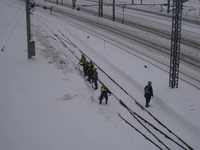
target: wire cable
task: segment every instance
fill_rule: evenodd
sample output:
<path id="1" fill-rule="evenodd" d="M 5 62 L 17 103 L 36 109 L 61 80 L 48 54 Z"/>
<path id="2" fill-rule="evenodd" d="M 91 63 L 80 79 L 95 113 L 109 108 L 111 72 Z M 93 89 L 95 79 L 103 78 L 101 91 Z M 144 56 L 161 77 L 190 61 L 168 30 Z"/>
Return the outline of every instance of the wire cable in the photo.
<path id="1" fill-rule="evenodd" d="M 13 20 L 16 16 L 20 10 L 24 3 L 23 3 L 17 11 L 10 21 L 6 27 L 0 35 L 0 39 L 1 37 L 7 29 Z"/>
<path id="2" fill-rule="evenodd" d="M 4 50 L 4 49 L 12 35 L 18 24 L 21 19 L 23 14 L 24 14 L 25 10 L 24 10 L 21 15 L 14 27 L 11 33 L 5 43 L 2 49 L 3 52 Z"/>

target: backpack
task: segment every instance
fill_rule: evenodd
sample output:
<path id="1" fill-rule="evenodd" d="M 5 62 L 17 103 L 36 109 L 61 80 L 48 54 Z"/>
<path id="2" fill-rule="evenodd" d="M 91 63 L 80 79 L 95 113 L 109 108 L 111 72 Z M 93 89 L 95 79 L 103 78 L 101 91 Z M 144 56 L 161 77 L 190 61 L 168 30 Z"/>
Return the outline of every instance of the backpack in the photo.
<path id="1" fill-rule="evenodd" d="M 151 86 L 148 85 L 144 87 L 146 88 L 144 89 L 146 94 L 150 94 L 151 92 Z"/>

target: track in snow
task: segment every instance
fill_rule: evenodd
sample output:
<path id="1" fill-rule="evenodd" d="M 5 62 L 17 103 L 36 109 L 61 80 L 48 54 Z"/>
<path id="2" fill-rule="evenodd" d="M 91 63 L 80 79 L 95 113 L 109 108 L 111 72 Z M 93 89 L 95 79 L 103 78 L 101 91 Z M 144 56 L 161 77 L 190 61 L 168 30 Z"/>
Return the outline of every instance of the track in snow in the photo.
<path id="1" fill-rule="evenodd" d="M 142 129 L 138 129 L 138 124 L 136 128 L 132 123 L 131 124 L 132 120 L 127 121 L 124 116 L 119 113 L 119 117 L 127 123 L 132 127 L 138 132 L 141 134 L 159 149 L 171 149 L 170 146 L 174 146 L 175 145 L 180 148 L 183 149 L 194 149 L 191 147 L 161 122 L 155 117 L 147 110 L 131 95 L 119 84 L 113 79 L 103 70 L 95 62 L 95 64 L 99 69 L 102 72 L 108 77 L 110 81 L 114 83 L 117 87 L 121 89 L 121 91 L 125 93 L 136 103 L 139 108 L 138 112 L 136 112 L 132 110 L 128 107 L 127 106 L 114 92 L 113 96 L 118 100 L 120 105 L 122 106 L 132 115 L 134 119 L 136 119 L 140 126 L 144 127 Z M 74 50 L 75 49 L 81 53 L 83 53 L 83 51 L 75 44 L 64 34 L 55 26 L 47 20 L 38 16 L 35 17 L 42 22 L 51 32 L 51 33 L 50 37 L 55 41 L 67 49 L 78 59 L 79 59 Z M 145 116 L 141 116 L 141 111 L 147 112 L 148 116 L 145 120 Z M 104 84 L 102 80 L 99 80 L 100 84 Z M 149 121 L 149 116 L 153 118 L 153 120 Z M 87 55 L 86 53 L 87 58 L 91 60 Z M 165 138 L 165 140 L 163 140 L 163 135 Z M 52 24 L 51 26 L 46 24 Z M 148 131 L 148 133 L 145 132 Z"/>

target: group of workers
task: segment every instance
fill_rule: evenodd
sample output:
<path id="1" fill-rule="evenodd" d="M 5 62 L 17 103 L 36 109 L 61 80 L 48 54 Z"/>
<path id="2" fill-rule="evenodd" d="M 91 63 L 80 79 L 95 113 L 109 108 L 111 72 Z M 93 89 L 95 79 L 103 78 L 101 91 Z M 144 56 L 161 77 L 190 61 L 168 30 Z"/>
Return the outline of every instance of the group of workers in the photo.
<path id="1" fill-rule="evenodd" d="M 97 84 L 98 79 L 98 75 L 97 68 L 95 67 L 93 62 L 91 60 L 90 62 L 86 61 L 86 58 L 84 54 L 82 54 L 79 64 L 82 66 L 83 66 L 83 72 L 85 77 L 88 76 L 87 82 L 88 80 L 90 83 L 94 83 L 94 90 L 97 90 L 98 88 L 98 82 Z M 151 105 L 149 105 L 151 98 L 152 96 L 153 98 L 153 89 L 151 84 L 153 83 L 150 81 L 148 81 L 148 83 L 144 88 L 144 96 L 146 100 L 146 104 L 145 107 L 149 107 Z M 108 94 L 111 95 L 111 93 L 105 86 L 104 84 L 101 88 L 101 94 L 99 100 L 101 105 L 102 103 L 103 98 L 105 98 L 105 104 L 107 104 L 108 100 Z"/>
<path id="2" fill-rule="evenodd" d="M 82 53 L 81 58 L 79 63 L 82 67 L 83 65 L 83 71 L 85 78 L 86 76 L 88 77 L 87 81 L 91 82 L 89 83 L 94 83 L 94 90 L 97 90 L 98 88 L 98 74 L 97 69 L 94 64 L 90 59 L 89 63 L 86 59 L 85 55 L 83 54 Z M 99 98 L 100 103 L 99 101 L 99 103 L 102 104 L 102 101 L 104 97 L 105 99 L 105 104 L 109 103 L 108 102 L 108 94 L 111 95 L 111 92 L 107 89 L 105 85 L 102 85 L 101 90 L 101 94 Z"/>

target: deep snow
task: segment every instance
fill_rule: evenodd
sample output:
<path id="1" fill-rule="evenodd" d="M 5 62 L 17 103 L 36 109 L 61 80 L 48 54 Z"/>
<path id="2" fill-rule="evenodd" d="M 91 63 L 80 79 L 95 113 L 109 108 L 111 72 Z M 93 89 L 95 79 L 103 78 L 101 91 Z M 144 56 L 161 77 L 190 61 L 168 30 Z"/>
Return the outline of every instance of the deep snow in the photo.
<path id="1" fill-rule="evenodd" d="M 190 145 L 195 149 L 199 149 L 200 130 L 199 126 L 200 120 L 200 104 L 199 100 L 200 94 L 199 90 L 180 80 L 180 84 L 178 89 L 170 89 L 168 86 L 168 73 L 165 72 L 147 62 L 125 52 L 102 39 L 88 30 L 77 27 L 78 22 L 74 22 L 66 19 L 65 21 L 57 17 L 53 17 L 47 12 L 37 7 L 32 19 L 33 38 L 36 42 L 36 56 L 29 60 L 27 59 L 26 42 L 26 27 L 24 5 L 22 1 L 0 0 L 0 11 L 0 47 L 5 46 L 4 51 L 1 51 L 0 58 L 0 81 L 1 85 L 0 94 L 0 150 L 29 150 L 42 149 L 46 150 L 65 149 L 69 149 L 76 150 L 81 149 L 96 150 L 100 149 L 121 150 L 135 149 L 139 150 L 150 149 L 155 149 L 157 148 L 139 134 L 118 117 L 117 112 L 119 112 L 133 124 L 141 129 L 137 122 L 129 114 L 116 100 L 113 96 L 109 96 L 109 105 L 99 105 L 97 98 L 101 91 L 93 91 L 91 86 L 75 68 L 78 61 L 67 49 L 63 47 L 56 41 L 52 39 L 53 35 L 52 30 L 61 36 L 57 29 L 61 31 L 104 70 L 130 93 L 143 105 L 145 102 L 143 96 L 143 88 L 148 80 L 152 80 L 154 89 L 154 97 L 151 102 L 152 106 L 149 110 L 152 113 Z M 99 71 L 99 77 L 109 88 L 112 92 L 124 101 L 132 108 L 148 118 L 144 111 L 140 110 L 130 98 L 106 78 L 104 74 Z M 82 54 L 75 48 L 69 46 L 78 57 Z M 178 147 L 172 146 L 173 150 Z M 19 24 L 15 23 L 20 19 Z M 146 64 L 148 68 L 144 68 Z M 144 75 L 148 73 L 148 77 Z"/>

